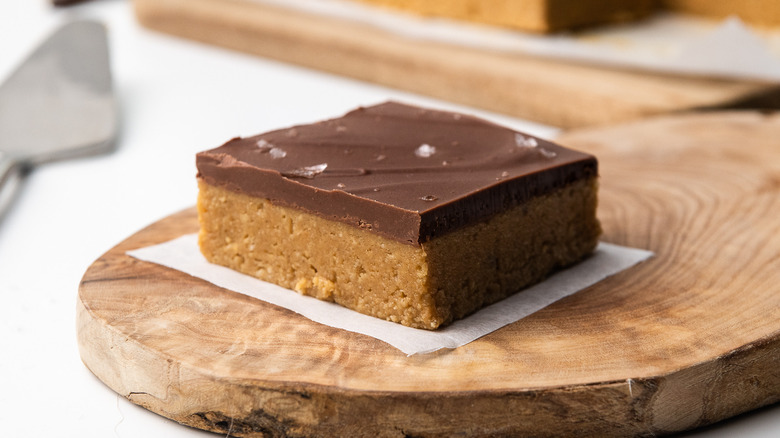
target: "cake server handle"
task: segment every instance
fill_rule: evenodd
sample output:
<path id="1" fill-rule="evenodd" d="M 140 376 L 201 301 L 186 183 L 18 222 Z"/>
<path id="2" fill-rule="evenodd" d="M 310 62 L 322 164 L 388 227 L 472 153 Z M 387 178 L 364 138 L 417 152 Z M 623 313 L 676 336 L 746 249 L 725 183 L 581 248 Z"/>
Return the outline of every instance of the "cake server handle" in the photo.
<path id="1" fill-rule="evenodd" d="M 3 218 L 14 197 L 17 188 L 20 184 L 23 174 L 23 166 L 17 161 L 12 158 L 10 154 L 0 151 L 0 219 Z"/>

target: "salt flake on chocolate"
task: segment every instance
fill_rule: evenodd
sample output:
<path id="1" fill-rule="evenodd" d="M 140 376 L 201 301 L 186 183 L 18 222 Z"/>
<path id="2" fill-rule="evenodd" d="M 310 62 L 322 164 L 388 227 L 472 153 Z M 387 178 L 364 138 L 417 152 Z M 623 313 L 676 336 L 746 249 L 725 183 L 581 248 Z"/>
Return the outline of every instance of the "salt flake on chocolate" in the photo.
<path id="1" fill-rule="evenodd" d="M 415 151 L 415 155 L 422 158 L 426 158 L 430 157 L 436 153 L 436 149 L 435 147 L 428 144 L 421 144 Z"/>
<path id="2" fill-rule="evenodd" d="M 528 137 L 520 133 L 515 133 L 515 143 L 518 147 L 535 148 L 539 145 L 536 139 L 532 137 Z"/>
<path id="3" fill-rule="evenodd" d="M 287 152 L 282 149 L 277 147 L 272 147 L 268 152 L 270 156 L 274 159 L 278 159 L 283 158 L 287 156 Z"/>
<path id="4" fill-rule="evenodd" d="M 273 144 L 264 139 L 260 139 L 256 143 L 259 149 L 260 149 L 264 152 L 270 151 L 274 146 Z"/>
<path id="5" fill-rule="evenodd" d="M 282 172 L 282 175 L 289 177 L 298 177 L 310 179 L 324 172 L 327 167 L 327 163 L 316 164 L 318 165 L 307 166 L 291 170 L 286 172 Z"/>

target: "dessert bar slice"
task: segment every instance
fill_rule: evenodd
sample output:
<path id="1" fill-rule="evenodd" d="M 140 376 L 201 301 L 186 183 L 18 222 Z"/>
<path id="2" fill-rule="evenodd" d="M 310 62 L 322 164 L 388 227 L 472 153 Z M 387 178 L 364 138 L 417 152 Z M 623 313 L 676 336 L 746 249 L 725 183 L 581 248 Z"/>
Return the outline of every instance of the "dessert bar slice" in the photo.
<path id="1" fill-rule="evenodd" d="M 436 329 L 543 279 L 555 270 L 581 260 L 595 248 L 601 228 L 596 217 L 597 165 L 596 158 L 471 116 L 390 102 L 355 110 L 339 118 L 265 133 L 254 137 L 232 139 L 220 147 L 198 154 L 200 247 L 207 260 L 323 300 L 332 301 L 359 312 L 417 328 Z"/>
<path id="2" fill-rule="evenodd" d="M 654 10 L 655 0 L 358 0 L 363 2 L 392 8 L 421 15 L 444 17 L 505 27 L 528 31 L 545 33 L 579 28 L 606 23 L 630 21 L 649 15 Z"/>
<path id="3" fill-rule="evenodd" d="M 672 11 L 704 16 L 719 19 L 723 19 L 735 16 L 749 23 L 761 26 L 780 26 L 780 3 L 776 0 L 660 0 L 661 6 Z"/>

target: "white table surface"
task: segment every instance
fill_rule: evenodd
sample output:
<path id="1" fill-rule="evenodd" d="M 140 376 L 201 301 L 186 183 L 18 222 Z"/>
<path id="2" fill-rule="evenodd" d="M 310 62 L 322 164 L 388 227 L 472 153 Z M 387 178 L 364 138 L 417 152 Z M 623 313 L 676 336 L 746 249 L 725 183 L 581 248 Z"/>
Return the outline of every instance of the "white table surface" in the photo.
<path id="1" fill-rule="evenodd" d="M 79 358 L 75 332 L 75 305 L 78 283 L 85 269 L 101 254 L 142 227 L 194 204 L 196 194 L 194 153 L 218 145 L 235 135 L 251 135 L 271 129 L 337 116 L 357 106 L 377 103 L 391 98 L 424 105 L 469 112 L 543 136 L 555 136 L 556 129 L 262 59 L 255 58 L 155 33 L 140 27 L 134 19 L 129 1 L 101 0 L 67 8 L 53 8 L 44 0 L 0 0 L 0 80 L 5 79 L 20 61 L 56 26 L 72 18 L 94 18 L 105 22 L 109 30 L 113 72 L 121 110 L 121 132 L 115 152 L 103 156 L 49 164 L 34 170 L 25 180 L 9 213 L 0 220 L 0 292 L 4 302 L 0 309 L 0 437 L 190 437 L 215 435 L 184 427 L 130 403 L 107 388 L 84 367 Z M 684 436 L 731 437 L 780 437 L 780 406 L 775 405 Z"/>

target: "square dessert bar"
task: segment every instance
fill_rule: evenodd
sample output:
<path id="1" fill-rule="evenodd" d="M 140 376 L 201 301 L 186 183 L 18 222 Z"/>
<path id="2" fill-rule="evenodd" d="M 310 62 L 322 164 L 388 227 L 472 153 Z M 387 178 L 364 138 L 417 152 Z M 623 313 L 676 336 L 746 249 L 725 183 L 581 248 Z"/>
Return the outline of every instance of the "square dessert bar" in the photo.
<path id="1" fill-rule="evenodd" d="M 209 261 L 356 311 L 417 328 L 434 329 L 461 318 L 545 278 L 555 270 L 581 260 L 594 249 L 601 231 L 596 215 L 597 193 L 597 160 L 593 157 L 471 116 L 390 102 L 356 110 L 336 119 L 269 132 L 258 136 L 232 139 L 220 147 L 197 154 L 199 189 L 200 250 Z"/>
<path id="2" fill-rule="evenodd" d="M 653 11 L 657 0 L 359 0 L 363 2 L 427 16 L 438 16 L 511 28 L 527 31 L 545 33 L 566 30 L 607 23 L 628 21 L 647 16 Z"/>

